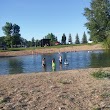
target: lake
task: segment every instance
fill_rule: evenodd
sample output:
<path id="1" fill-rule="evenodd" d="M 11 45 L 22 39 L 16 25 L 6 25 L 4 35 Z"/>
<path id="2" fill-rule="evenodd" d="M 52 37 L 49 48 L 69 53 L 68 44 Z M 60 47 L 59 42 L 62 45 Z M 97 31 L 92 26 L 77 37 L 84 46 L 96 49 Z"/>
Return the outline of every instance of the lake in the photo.
<path id="1" fill-rule="evenodd" d="M 84 68 L 90 68 L 105 67 L 109 67 L 110 65 L 110 52 L 106 52 L 102 50 L 98 50 L 96 51 L 88 51 L 70 52 L 56 53 L 52 54 L 48 54 L 40 55 L 41 54 L 35 55 L 22 56 L 12 57 L 0 57 L 0 74 L 11 74 L 24 73 L 41 72 L 48 72 L 52 71 L 51 62 L 53 58 L 55 58 L 56 64 L 56 71 L 67 70 L 79 69 Z M 43 68 L 42 65 L 42 58 L 46 57 L 46 68 Z M 59 57 L 61 54 L 63 63 L 61 66 L 59 63 Z M 69 64 L 70 65 L 64 65 L 64 62 L 66 58 Z"/>

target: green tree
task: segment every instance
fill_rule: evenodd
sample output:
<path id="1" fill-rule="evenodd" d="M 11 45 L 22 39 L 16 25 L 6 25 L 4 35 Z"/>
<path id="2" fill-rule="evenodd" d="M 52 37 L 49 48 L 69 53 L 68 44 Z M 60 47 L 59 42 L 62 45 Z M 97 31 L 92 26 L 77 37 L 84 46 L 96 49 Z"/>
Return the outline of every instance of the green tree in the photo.
<path id="1" fill-rule="evenodd" d="M 1 38 L 0 36 L 0 47 L 2 47 L 2 49 L 6 49 L 6 45 L 5 38 L 3 35 Z"/>
<path id="2" fill-rule="evenodd" d="M 76 37 L 75 44 L 80 44 L 79 37 L 78 33 L 77 32 Z"/>
<path id="3" fill-rule="evenodd" d="M 31 47 L 32 46 L 32 42 L 31 41 L 27 41 L 26 43 L 27 47 Z"/>
<path id="4" fill-rule="evenodd" d="M 110 31 L 109 31 L 106 33 L 108 37 L 106 38 L 108 39 L 104 40 L 104 44 L 103 42 L 105 48 L 108 49 L 110 49 Z"/>
<path id="5" fill-rule="evenodd" d="M 7 45 L 7 46 L 12 47 L 14 46 L 12 45 L 16 45 L 20 44 L 21 41 L 19 40 L 21 40 L 19 32 L 20 32 L 20 27 L 19 26 L 15 24 L 13 25 L 12 23 L 6 22 L 5 26 L 2 27 L 2 29 L 5 35 L 5 41 Z"/>
<path id="6" fill-rule="evenodd" d="M 20 42 L 21 40 L 20 44 L 21 42 L 21 47 L 27 47 L 28 46 L 27 41 L 27 40 L 22 37 L 21 38 Z"/>
<path id="7" fill-rule="evenodd" d="M 40 40 L 37 39 L 36 42 L 36 46 L 40 46 Z"/>
<path id="8" fill-rule="evenodd" d="M 4 40 L 4 36 L 3 36 L 1 37 L 0 38 L 0 45 L 2 45 L 5 41 Z"/>
<path id="9" fill-rule="evenodd" d="M 72 38 L 71 34 L 69 34 L 68 43 L 71 44 L 72 44 Z"/>
<path id="10" fill-rule="evenodd" d="M 34 36 L 31 41 L 31 45 L 32 47 L 35 46 L 35 41 Z"/>
<path id="11" fill-rule="evenodd" d="M 88 20 L 86 24 L 85 25 L 89 31 L 88 31 L 91 37 L 91 41 L 92 40 L 96 42 L 103 41 L 107 38 L 106 32 L 110 30 L 110 1 L 108 0 L 92 0 L 91 5 L 90 3 L 90 8 L 85 8 L 84 11 L 85 9 L 84 15 L 87 19 Z"/>
<path id="12" fill-rule="evenodd" d="M 12 47 L 12 27 L 13 29 L 12 23 L 6 22 L 5 26 L 2 27 L 2 29 L 5 35 L 5 40 L 7 45 Z"/>
<path id="13" fill-rule="evenodd" d="M 82 44 L 88 43 L 87 42 L 87 37 L 85 33 L 85 31 L 82 38 Z"/>
<path id="14" fill-rule="evenodd" d="M 17 46 L 18 45 L 22 44 L 21 43 L 21 37 L 19 36 L 21 36 L 19 32 L 20 32 L 20 27 L 18 25 L 14 24 L 13 26 L 12 35 L 12 44 Z"/>
<path id="15" fill-rule="evenodd" d="M 110 49 L 110 37 L 108 37 L 104 42 L 104 46 L 106 49 Z"/>
<path id="16" fill-rule="evenodd" d="M 63 43 L 61 44 L 66 44 L 66 36 L 67 35 L 63 34 L 61 42 Z"/>
<path id="17" fill-rule="evenodd" d="M 52 33 L 50 33 L 46 36 L 45 37 L 46 39 L 50 39 L 51 45 L 54 45 L 57 40 L 54 34 Z"/>
<path id="18" fill-rule="evenodd" d="M 7 36 L 11 36 L 12 32 L 12 23 L 6 22 L 5 26 L 2 27 L 2 29 L 5 35 Z"/>
<path id="19" fill-rule="evenodd" d="M 58 41 L 57 36 L 55 37 L 55 41 Z"/>

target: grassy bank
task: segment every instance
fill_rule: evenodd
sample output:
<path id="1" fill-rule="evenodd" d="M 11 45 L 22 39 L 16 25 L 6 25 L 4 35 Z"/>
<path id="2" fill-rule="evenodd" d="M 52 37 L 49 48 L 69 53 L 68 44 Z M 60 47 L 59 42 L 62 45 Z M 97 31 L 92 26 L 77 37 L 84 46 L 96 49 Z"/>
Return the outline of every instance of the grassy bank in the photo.
<path id="1" fill-rule="evenodd" d="M 4 50 L 0 49 L 0 52 L 15 51 L 18 51 L 29 50 L 42 49 L 46 49 L 57 48 L 70 47 L 74 46 L 78 46 L 91 45 L 96 45 L 94 44 L 70 44 L 72 45 L 68 44 L 67 45 L 63 45 L 51 46 L 43 47 L 39 46 L 35 47 L 30 47 L 24 48 L 26 47 L 14 48 L 7 48 L 7 50 Z"/>

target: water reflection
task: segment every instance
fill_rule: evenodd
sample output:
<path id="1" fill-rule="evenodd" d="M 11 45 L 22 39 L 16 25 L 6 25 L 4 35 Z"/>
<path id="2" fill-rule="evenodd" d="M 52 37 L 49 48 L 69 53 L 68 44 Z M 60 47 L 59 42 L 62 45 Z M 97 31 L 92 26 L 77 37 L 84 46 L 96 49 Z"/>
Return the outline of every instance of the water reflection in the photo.
<path id="1" fill-rule="evenodd" d="M 62 64 L 60 64 L 60 71 L 62 71 Z"/>
<path id="2" fill-rule="evenodd" d="M 14 59 L 9 59 L 9 72 L 10 74 L 19 73 L 23 73 L 23 62 L 20 60 L 16 59 L 12 58 Z"/>
<path id="3" fill-rule="evenodd" d="M 44 67 L 42 67 L 42 71 L 45 72 L 47 72 L 46 66 Z"/>
<path id="4" fill-rule="evenodd" d="M 102 52 L 101 51 L 98 53 L 95 52 L 91 54 L 90 59 L 90 67 L 96 67 L 94 68 L 101 67 L 109 67 L 110 65 L 110 51 L 106 51 Z"/>
<path id="5" fill-rule="evenodd" d="M 67 60 L 67 52 L 63 52 L 65 53 L 62 53 L 63 63 L 65 60 L 66 58 Z"/>
<path id="6" fill-rule="evenodd" d="M 94 51 L 90 52 L 86 51 L 74 52 L 69 52 L 59 53 L 49 54 L 39 55 L 41 54 L 35 55 L 22 56 L 16 57 L 10 57 L 0 58 L 0 74 L 9 74 L 20 73 L 24 73 L 41 72 L 48 72 L 52 71 L 52 60 L 54 57 L 56 64 L 56 71 L 66 70 L 75 69 L 83 68 L 94 67 L 105 67 L 110 66 L 110 52 L 101 51 L 101 50 L 99 51 Z M 42 59 L 45 58 L 46 60 L 46 66 L 44 69 L 42 66 Z M 59 63 L 59 56 L 62 56 L 62 64 Z M 70 65 L 64 65 L 64 62 L 66 58 L 69 64 Z"/>

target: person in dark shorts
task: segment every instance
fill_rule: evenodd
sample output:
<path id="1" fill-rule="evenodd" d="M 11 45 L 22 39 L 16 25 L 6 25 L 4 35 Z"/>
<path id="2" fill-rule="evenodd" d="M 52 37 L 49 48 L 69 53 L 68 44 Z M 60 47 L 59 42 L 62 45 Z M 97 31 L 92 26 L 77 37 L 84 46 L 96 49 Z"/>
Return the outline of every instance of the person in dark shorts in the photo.
<path id="1" fill-rule="evenodd" d="M 59 56 L 59 63 L 62 64 L 62 56 Z"/>
<path id="2" fill-rule="evenodd" d="M 44 57 L 42 60 L 42 66 L 45 67 L 46 67 L 46 61 Z"/>

